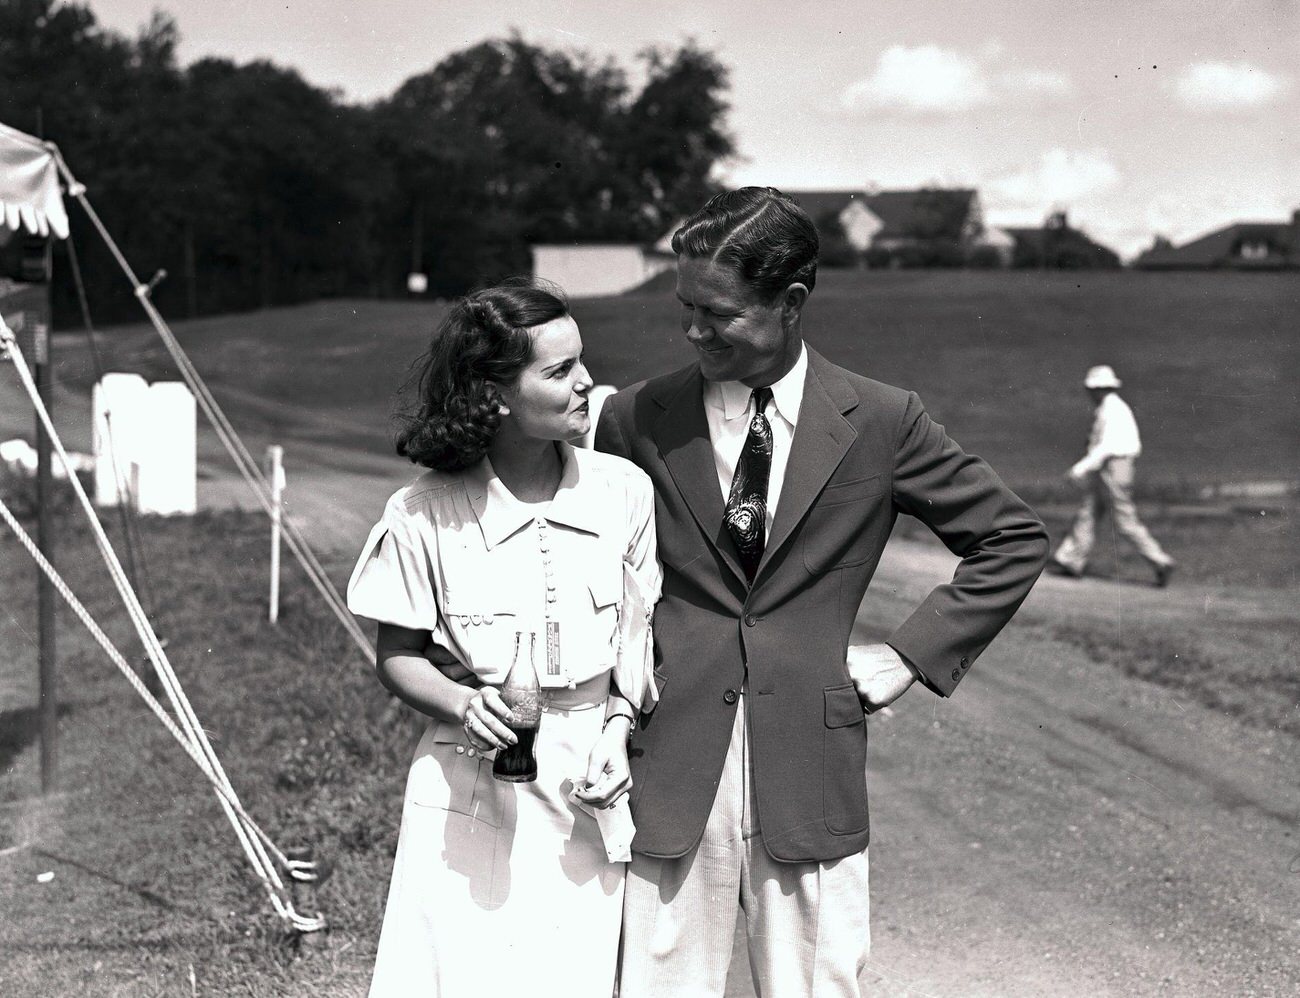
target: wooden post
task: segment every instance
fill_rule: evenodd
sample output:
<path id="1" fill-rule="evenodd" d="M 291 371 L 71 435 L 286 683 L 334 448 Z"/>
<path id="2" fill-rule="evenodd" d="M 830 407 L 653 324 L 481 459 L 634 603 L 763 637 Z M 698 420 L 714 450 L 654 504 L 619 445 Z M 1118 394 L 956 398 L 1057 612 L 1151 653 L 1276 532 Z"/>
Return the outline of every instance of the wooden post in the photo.
<path id="1" fill-rule="evenodd" d="M 54 793 L 57 787 L 58 733 L 58 692 L 56 659 L 55 592 L 52 584 L 42 571 L 38 584 L 39 684 L 39 722 L 41 737 L 40 768 L 42 794 Z M 37 542 L 41 552 L 53 565 L 55 532 L 52 515 L 53 494 L 51 442 L 38 415 L 36 423 L 38 529 Z M 47 314 L 38 318 L 33 315 L 31 344 L 34 376 L 40 398 L 53 418 L 53 392 Z M 64 469 L 70 475 L 76 473 L 70 469 Z"/>
<path id="2" fill-rule="evenodd" d="M 285 854 L 291 861 L 314 864 L 306 880 L 291 873 L 290 888 L 294 909 L 301 917 L 310 918 L 319 917 L 318 888 L 329 876 L 332 871 L 329 863 L 314 863 L 314 850 L 310 845 L 286 848 Z M 302 950 L 325 948 L 328 944 L 327 929 L 323 927 L 312 931 L 298 931 L 296 939 L 301 956 Z"/>
<path id="3" fill-rule="evenodd" d="M 272 526 L 271 539 L 269 621 L 273 624 L 278 623 L 280 578 L 280 554 L 281 546 L 283 493 L 286 482 L 283 466 L 283 447 L 278 445 L 271 445 L 267 451 L 267 458 L 272 501 L 271 520 Z"/>

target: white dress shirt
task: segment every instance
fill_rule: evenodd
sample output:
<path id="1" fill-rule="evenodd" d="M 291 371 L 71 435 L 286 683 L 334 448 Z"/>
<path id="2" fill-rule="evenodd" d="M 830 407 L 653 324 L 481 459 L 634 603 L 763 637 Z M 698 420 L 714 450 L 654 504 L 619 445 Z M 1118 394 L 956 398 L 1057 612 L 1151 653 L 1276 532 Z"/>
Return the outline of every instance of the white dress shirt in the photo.
<path id="1" fill-rule="evenodd" d="M 1140 436 L 1134 416 L 1129 406 L 1114 392 L 1109 392 L 1097 405 L 1087 453 L 1072 469 L 1072 475 L 1081 476 L 1100 470 L 1110 458 L 1135 458 L 1141 454 Z"/>
<path id="2" fill-rule="evenodd" d="M 752 410 L 751 401 L 753 390 L 739 381 L 705 383 L 704 404 L 720 489 L 725 503 L 729 495 L 732 481 L 748 431 Z M 773 437 L 773 451 L 766 502 L 765 538 L 769 536 L 780 496 L 801 406 L 807 367 L 807 348 L 801 344 L 799 356 L 791 370 L 771 387 L 773 398 L 766 410 Z"/>

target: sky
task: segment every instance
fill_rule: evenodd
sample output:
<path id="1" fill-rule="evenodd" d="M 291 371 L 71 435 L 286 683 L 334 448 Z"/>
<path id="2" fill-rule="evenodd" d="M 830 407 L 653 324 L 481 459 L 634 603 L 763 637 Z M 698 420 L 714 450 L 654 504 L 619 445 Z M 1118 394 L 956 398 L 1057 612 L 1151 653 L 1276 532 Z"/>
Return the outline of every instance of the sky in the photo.
<path id="1" fill-rule="evenodd" d="M 1056 208 L 1096 238 L 1130 258 L 1161 234 L 1179 243 L 1234 221 L 1284 221 L 1300 206 L 1300 0 L 1072 0 L 1068 3 L 1021 0 L 826 0 L 797 6 L 789 0 L 641 0 L 185 0 L 88 0 L 100 24 L 133 36 L 157 6 L 178 20 L 182 64 L 213 54 L 243 61 L 266 57 L 353 101 L 374 101 L 456 50 L 517 30 L 529 42 L 610 58 L 633 70 L 638 52 L 652 45 L 675 47 L 690 38 L 716 54 L 731 73 L 729 127 L 739 154 L 721 173 L 729 185 L 762 184 L 789 189 L 940 186 L 978 187 L 988 224 L 1035 225 Z"/>

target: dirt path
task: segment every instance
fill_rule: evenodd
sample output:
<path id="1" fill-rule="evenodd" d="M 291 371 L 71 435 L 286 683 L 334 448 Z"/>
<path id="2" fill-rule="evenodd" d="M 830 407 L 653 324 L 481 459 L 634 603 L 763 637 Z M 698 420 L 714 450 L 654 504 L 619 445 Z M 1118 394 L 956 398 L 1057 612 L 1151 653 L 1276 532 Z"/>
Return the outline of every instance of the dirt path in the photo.
<path id="1" fill-rule="evenodd" d="M 1189 583 L 1164 591 L 1044 578 L 1013 625 L 981 659 L 975 675 L 950 702 L 913 689 L 899 704 L 892 719 L 872 718 L 869 784 L 873 801 L 873 957 L 869 977 L 882 994 L 983 995 L 1283 995 L 1300 988 L 1300 793 L 1296 780 L 1300 744 L 1276 731 L 1257 730 L 1097 662 L 1054 635 L 1063 619 L 1099 630 L 1182 616 L 1191 629 L 1217 614 L 1225 619 L 1281 611 L 1285 593 L 1208 593 Z M 952 559 L 930 547 L 892 546 L 872 591 L 858 625 L 870 633 L 911 606 L 933 580 L 944 578 Z"/>

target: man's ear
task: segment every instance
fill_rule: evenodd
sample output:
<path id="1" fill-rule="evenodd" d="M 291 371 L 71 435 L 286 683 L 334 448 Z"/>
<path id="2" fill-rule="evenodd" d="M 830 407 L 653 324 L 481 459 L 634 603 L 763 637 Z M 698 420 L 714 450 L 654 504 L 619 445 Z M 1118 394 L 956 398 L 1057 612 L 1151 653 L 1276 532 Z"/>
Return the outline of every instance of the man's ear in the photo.
<path id="1" fill-rule="evenodd" d="M 782 294 L 781 303 L 783 321 L 787 324 L 797 321 L 810 294 L 809 288 L 802 283 L 797 282 L 790 284 Z"/>

